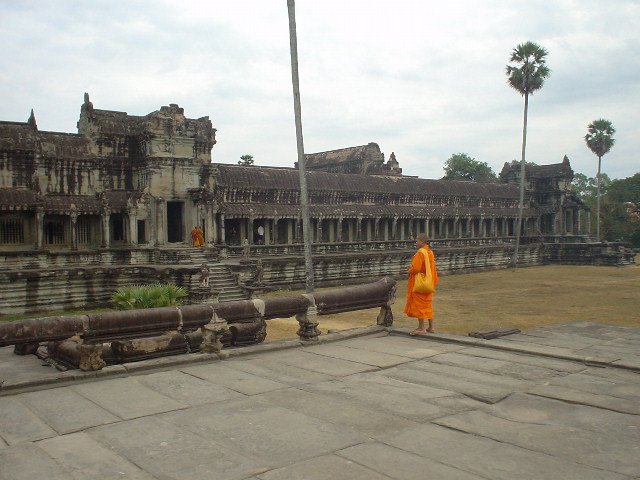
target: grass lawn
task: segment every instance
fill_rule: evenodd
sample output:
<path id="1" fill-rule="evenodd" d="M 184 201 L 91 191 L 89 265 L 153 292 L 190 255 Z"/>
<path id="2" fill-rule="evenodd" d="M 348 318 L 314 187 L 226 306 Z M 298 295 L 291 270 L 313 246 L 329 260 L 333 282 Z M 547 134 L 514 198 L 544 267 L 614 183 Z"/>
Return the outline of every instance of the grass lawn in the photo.
<path id="1" fill-rule="evenodd" d="M 498 270 L 485 272 L 442 276 L 434 301 L 435 329 L 440 332 L 466 334 L 471 331 L 496 327 L 516 327 L 524 330 L 552 324 L 566 323 L 579 320 L 640 327 L 640 263 L 632 266 L 621 267 L 571 266 L 557 265 Z M 324 332 L 375 324 L 379 309 L 366 310 L 318 317 L 319 328 Z M 268 320 L 267 341 L 296 337 L 297 322 L 293 319 Z M 403 314 L 407 283 L 405 279 L 398 282 L 396 298 L 393 308 L 395 326 L 416 326 L 417 322 Z"/>

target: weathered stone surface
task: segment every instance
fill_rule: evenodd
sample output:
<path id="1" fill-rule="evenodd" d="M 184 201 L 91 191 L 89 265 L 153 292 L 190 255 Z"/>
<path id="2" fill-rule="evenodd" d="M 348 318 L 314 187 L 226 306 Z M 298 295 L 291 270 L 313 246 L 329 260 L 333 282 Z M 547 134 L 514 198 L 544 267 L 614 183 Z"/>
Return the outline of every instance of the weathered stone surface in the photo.
<path id="1" fill-rule="evenodd" d="M 223 444 L 238 454 L 258 460 L 262 466 L 274 467 L 314 457 L 365 441 L 368 438 L 345 427 L 340 427 L 269 403 L 257 398 L 252 397 L 236 402 L 227 402 L 213 409 L 208 406 L 193 407 L 187 411 L 167 413 L 161 416 L 162 420 L 176 426 L 184 427 L 196 434 L 203 435 L 219 444 Z"/>
<path id="2" fill-rule="evenodd" d="M 36 445 L 31 443 L 21 443 L 21 444 L 6 448 L 0 449 L 0 480 L 32 480 L 40 478 L 51 480 L 68 480 L 73 477 L 70 471 L 66 470 Z"/>
<path id="3" fill-rule="evenodd" d="M 56 432 L 45 423 L 29 409 L 16 397 L 2 397 L 0 400 L 0 436 L 10 445 L 27 441 L 33 441 L 55 436 Z"/>
<path id="4" fill-rule="evenodd" d="M 573 403 L 579 403 L 607 409 L 619 412 L 640 415 L 640 405 L 637 400 L 631 400 L 623 399 L 606 395 L 599 395 L 560 386 L 548 385 L 539 385 L 527 390 L 528 393 L 544 397 L 557 399 Z"/>
<path id="5" fill-rule="evenodd" d="M 426 424 L 383 439 L 385 443 L 447 465 L 465 470 L 483 477 L 499 480 L 511 480 L 516 479 L 529 480 L 552 479 L 575 480 L 623 480 L 629 477 L 578 464 L 570 458 L 557 457 L 521 448 L 513 445 L 431 424 Z"/>
<path id="6" fill-rule="evenodd" d="M 472 370 L 485 372 L 523 380 L 537 380 L 551 378 L 558 375 L 557 371 L 529 365 L 523 365 L 503 360 L 491 359 L 485 358 L 481 360 L 477 357 L 465 355 L 464 350 L 459 353 L 446 353 L 432 358 L 432 362 L 464 368 Z"/>
<path id="7" fill-rule="evenodd" d="M 457 430 L 494 439 L 499 442 L 512 444 L 527 449 L 569 459 L 577 463 L 632 476 L 640 476 L 640 458 L 637 451 L 640 440 L 640 433 L 636 428 L 632 431 L 600 431 L 596 432 L 563 425 L 541 425 L 529 422 L 525 416 L 516 421 L 502 419 L 484 412 L 475 411 L 462 413 L 435 420 L 434 423 Z"/>
<path id="8" fill-rule="evenodd" d="M 361 350 L 358 350 L 340 345 L 320 345 L 306 348 L 305 350 L 311 353 L 344 360 L 356 362 L 383 368 L 405 363 L 409 361 L 406 357 L 395 355 L 376 352 L 373 353 Z"/>
<path id="9" fill-rule="evenodd" d="M 208 435 L 203 435 L 181 425 L 171 425 L 155 417 L 146 417 L 125 422 L 99 427 L 88 432 L 91 437 L 156 478 L 168 478 L 178 480 L 185 480 L 213 478 L 222 480 L 231 479 L 241 479 L 264 470 L 260 463 L 241 454 L 224 440 L 220 442 L 215 441 Z M 206 417 L 211 412 L 207 406 L 200 411 L 192 412 L 198 414 L 194 421 Z"/>
<path id="10" fill-rule="evenodd" d="M 26 393 L 16 397 L 24 403 L 59 434 L 63 434 L 77 431 L 94 426 L 119 421 L 119 417 L 100 407 L 91 401 L 70 389 L 62 388 Z"/>
<path id="11" fill-rule="evenodd" d="M 533 355 L 529 355 L 487 348 L 475 347 L 468 347 L 457 352 L 463 355 L 468 355 L 472 357 L 479 357 L 477 363 L 482 363 L 484 358 L 503 360 L 516 365 L 524 365 L 538 367 L 559 372 L 568 372 L 573 373 L 585 370 L 587 368 L 582 364 L 576 363 Z"/>
<path id="12" fill-rule="evenodd" d="M 622 383 L 591 375 L 587 372 L 584 372 L 556 378 L 549 382 L 550 385 L 563 387 L 597 395 L 603 395 L 631 400 L 636 400 L 640 399 L 640 374 L 638 374 L 635 382 L 628 382 Z"/>
<path id="13" fill-rule="evenodd" d="M 317 480 L 335 480 L 340 478 L 354 480 L 382 480 L 390 478 L 380 474 L 371 469 L 353 462 L 347 459 L 334 455 L 327 455 L 303 461 L 283 468 L 272 470 L 266 473 L 258 475 L 259 480 L 279 480 L 294 479 Z"/>
<path id="14" fill-rule="evenodd" d="M 333 395 L 290 388 L 268 392 L 259 396 L 273 404 L 334 424 L 341 427 L 347 427 L 374 437 L 378 435 L 401 431 L 406 428 L 417 425 L 419 418 L 411 419 L 403 417 L 388 410 L 384 410 L 373 404 L 362 402 L 354 402 L 352 397 L 337 397 Z"/>
<path id="15" fill-rule="evenodd" d="M 230 368 L 239 370 L 265 379 L 269 379 L 280 383 L 293 386 L 324 381 L 334 378 L 333 376 L 300 368 L 273 360 L 271 355 L 262 355 L 259 359 L 255 356 L 247 358 L 240 358 L 228 361 L 224 364 Z"/>
<path id="16" fill-rule="evenodd" d="M 378 443 L 367 443 L 358 445 L 336 452 L 336 454 L 368 467 L 376 471 L 398 480 L 423 480 L 427 478 L 447 480 L 479 480 L 486 477 L 481 477 L 461 469 L 455 468 L 419 455 L 386 445 Z M 431 446 L 427 443 L 423 445 L 425 451 Z"/>
<path id="17" fill-rule="evenodd" d="M 104 409 L 123 419 L 130 419 L 187 407 L 186 405 L 169 398 L 143 385 L 134 377 L 129 377 L 71 386 L 71 389 L 95 403 Z"/>
<path id="18" fill-rule="evenodd" d="M 215 385 L 220 385 L 237 392 L 247 395 L 254 395 L 265 392 L 282 388 L 287 388 L 286 384 L 267 379 L 223 365 L 216 364 L 215 367 L 212 365 L 201 365 L 183 369 L 182 371 L 188 374 L 207 381 Z"/>
<path id="19" fill-rule="evenodd" d="M 413 421 L 423 422 L 451 412 L 446 408 L 430 403 L 430 399 L 454 395 L 453 392 L 434 388 L 429 386 L 402 382 L 379 375 L 370 375 L 364 378 L 354 376 L 346 379 L 319 383 L 300 387 L 306 391 L 328 395 L 339 398 L 374 409 L 400 416 Z M 397 395 L 400 390 L 403 395 Z"/>
<path id="20" fill-rule="evenodd" d="M 214 404 L 218 402 L 234 399 L 244 398 L 244 395 L 220 385 L 211 383 L 189 374 L 178 371 L 166 371 L 164 372 L 153 373 L 139 377 L 138 381 L 145 386 L 184 405 Z"/>
<path id="21" fill-rule="evenodd" d="M 39 447 L 58 463 L 71 473 L 71 478 L 78 480 L 92 479 L 109 480 L 118 480 L 124 478 L 134 480 L 153 480 L 153 477 L 131 462 L 94 440 L 87 433 L 75 433 L 38 442 Z"/>
<path id="22" fill-rule="evenodd" d="M 288 351 L 273 353 L 273 359 L 284 364 L 295 366 L 299 368 L 337 377 L 341 377 L 363 372 L 379 370 L 378 368 L 364 363 L 349 361 L 325 356 L 312 353 L 309 351 L 295 352 Z"/>
<path id="23" fill-rule="evenodd" d="M 466 347 L 455 344 L 444 344 L 435 342 L 418 344 L 415 339 L 394 335 L 389 335 L 384 337 L 378 338 L 355 339 L 341 342 L 342 346 L 371 351 L 406 357 L 416 359 L 426 358 L 443 353 L 460 350 Z"/>

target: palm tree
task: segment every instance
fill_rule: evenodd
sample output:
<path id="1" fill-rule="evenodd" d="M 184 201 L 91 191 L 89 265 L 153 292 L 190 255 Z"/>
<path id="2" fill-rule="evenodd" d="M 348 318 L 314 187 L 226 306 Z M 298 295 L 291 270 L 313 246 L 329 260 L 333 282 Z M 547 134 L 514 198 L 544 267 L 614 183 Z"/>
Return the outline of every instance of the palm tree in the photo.
<path id="1" fill-rule="evenodd" d="M 545 79 L 549 77 L 551 71 L 546 65 L 547 50 L 533 42 L 527 42 L 517 46 L 512 52 L 510 59 L 511 65 L 506 65 L 506 71 L 509 85 L 524 96 L 524 114 L 521 159 L 519 209 L 516 227 L 516 242 L 514 254 L 512 261 L 514 269 L 516 268 L 519 248 L 524 202 L 525 164 L 526 138 L 529 95 L 543 87 Z"/>
<path id="2" fill-rule="evenodd" d="M 598 119 L 588 125 L 588 132 L 585 136 L 585 140 L 589 149 L 598 156 L 597 185 L 597 190 L 596 233 L 597 241 L 600 241 L 600 196 L 601 174 L 601 158 L 610 151 L 616 140 L 611 136 L 615 133 L 615 129 L 610 121 L 603 119 Z"/>

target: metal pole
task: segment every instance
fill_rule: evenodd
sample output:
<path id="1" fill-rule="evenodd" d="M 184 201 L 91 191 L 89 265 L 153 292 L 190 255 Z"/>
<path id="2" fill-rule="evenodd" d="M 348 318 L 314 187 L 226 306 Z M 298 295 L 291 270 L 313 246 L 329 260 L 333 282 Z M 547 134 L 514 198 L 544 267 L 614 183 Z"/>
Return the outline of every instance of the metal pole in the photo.
<path id="1" fill-rule="evenodd" d="M 314 275 L 311 251 L 311 236 L 312 232 L 309 218 L 308 199 L 305 166 L 305 160 L 301 116 L 301 107 L 299 85 L 297 43 L 295 16 L 295 0 L 287 0 L 289 22 L 290 44 L 291 64 L 293 91 L 298 163 L 300 186 L 300 201 L 302 213 L 305 269 L 306 277 L 306 293 L 313 293 L 314 289 Z"/>

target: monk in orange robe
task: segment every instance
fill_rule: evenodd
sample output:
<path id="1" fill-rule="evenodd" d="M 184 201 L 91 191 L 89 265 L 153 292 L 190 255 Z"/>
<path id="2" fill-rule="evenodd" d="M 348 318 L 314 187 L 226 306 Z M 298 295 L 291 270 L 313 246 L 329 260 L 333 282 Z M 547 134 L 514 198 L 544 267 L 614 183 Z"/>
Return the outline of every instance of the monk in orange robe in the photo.
<path id="1" fill-rule="evenodd" d="M 433 305 L 433 297 L 434 293 L 421 293 L 413 292 L 413 287 L 415 282 L 415 278 L 418 273 L 426 273 L 425 265 L 424 251 L 428 255 L 431 274 L 436 286 L 439 280 L 433 252 L 427 244 L 428 238 L 426 234 L 419 234 L 416 239 L 416 245 L 418 250 L 412 259 L 411 264 L 408 268 L 409 279 L 408 279 L 406 304 L 404 312 L 408 317 L 417 318 L 418 322 L 418 327 L 410 333 L 413 335 L 421 335 L 434 332 L 433 324 L 434 320 Z M 425 321 L 428 321 L 428 327 L 425 329 Z"/>

